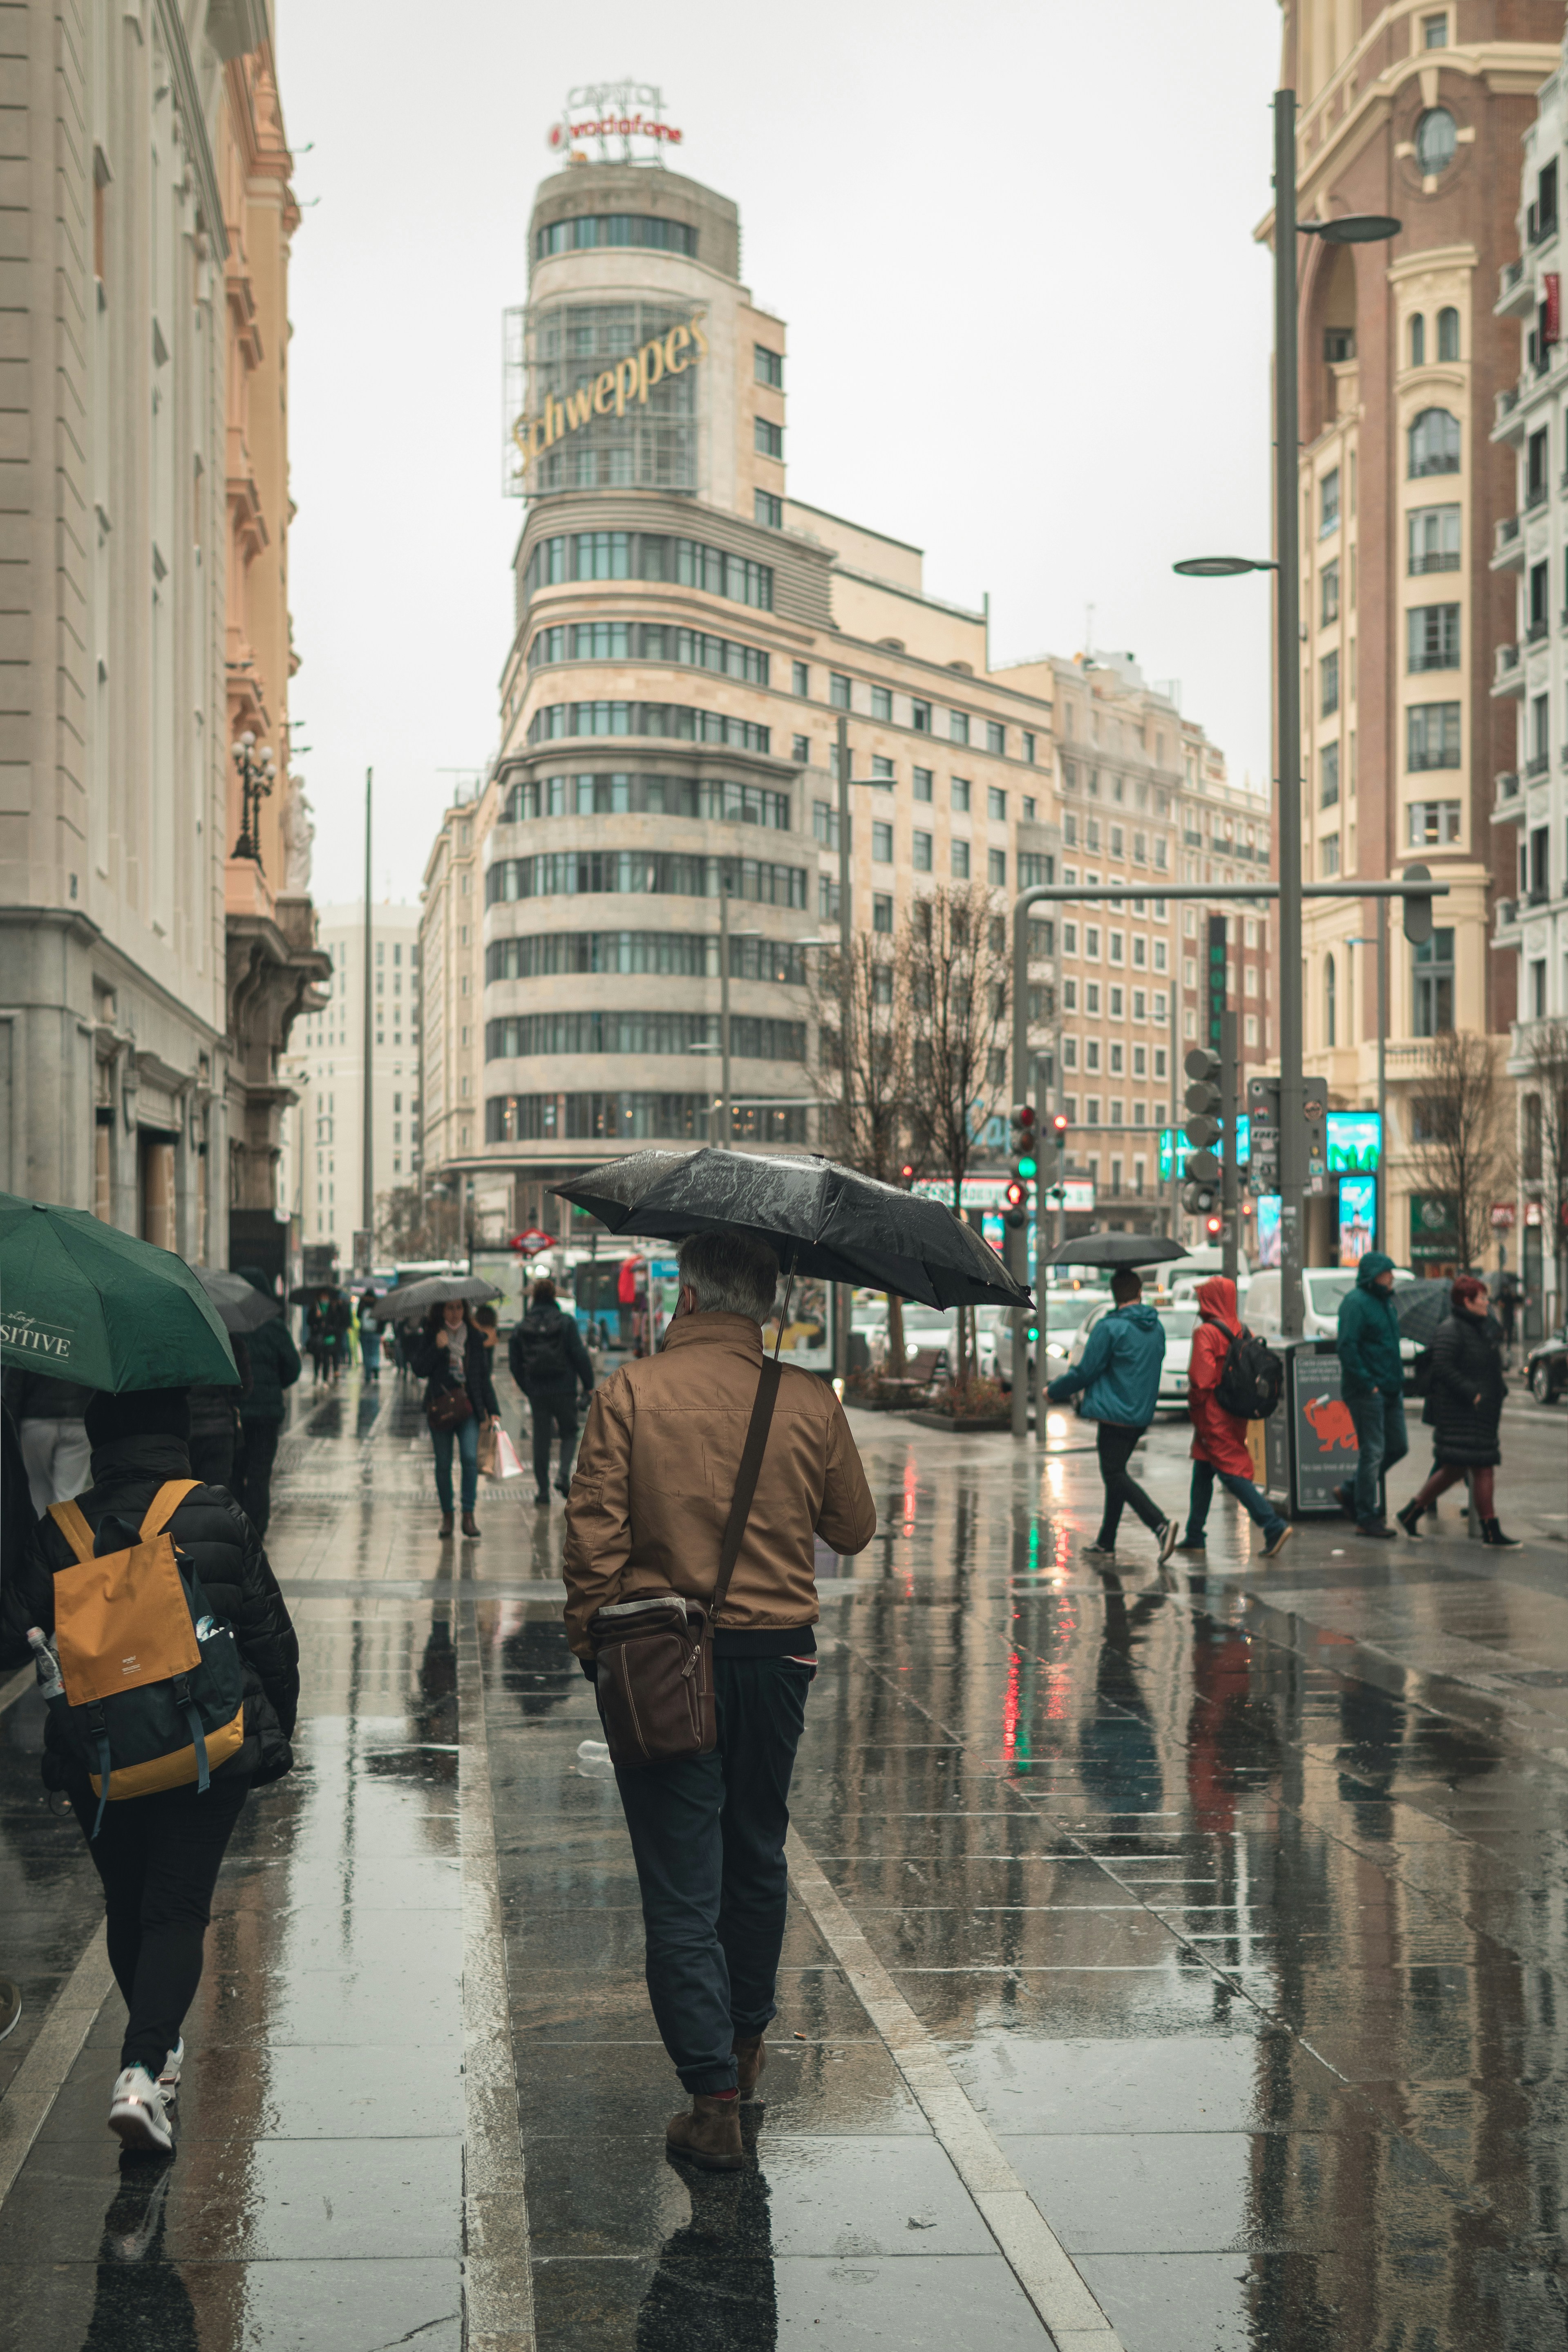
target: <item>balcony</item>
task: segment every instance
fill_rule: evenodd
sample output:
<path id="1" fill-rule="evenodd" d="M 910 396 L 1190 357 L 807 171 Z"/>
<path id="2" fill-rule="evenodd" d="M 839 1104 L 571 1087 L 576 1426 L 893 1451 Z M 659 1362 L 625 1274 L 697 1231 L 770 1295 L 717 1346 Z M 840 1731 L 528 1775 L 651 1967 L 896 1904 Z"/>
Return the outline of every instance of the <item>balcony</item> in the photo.
<path id="1" fill-rule="evenodd" d="M 1184 845 L 1188 847 L 1201 847 L 1203 836 L 1200 832 L 1188 829 L 1184 831 L 1183 837 Z"/>
<path id="2" fill-rule="evenodd" d="M 1509 697 L 1522 698 L 1524 688 L 1524 677 L 1520 646 L 1516 643 L 1499 646 L 1495 650 L 1495 664 L 1491 692 L 1493 698 Z"/>
<path id="3" fill-rule="evenodd" d="M 1528 513 L 1536 509 L 1545 503 L 1549 495 L 1550 485 L 1546 478 L 1542 478 L 1528 484 L 1523 503 L 1524 511 Z"/>
<path id="4" fill-rule="evenodd" d="M 1526 274 L 1523 257 L 1506 263 L 1500 273 L 1500 292 L 1493 314 L 1499 317 L 1521 319 L 1529 316 L 1534 306 L 1534 285 Z"/>
<path id="5" fill-rule="evenodd" d="M 1524 540 L 1521 515 L 1517 513 L 1499 519 L 1495 528 L 1494 547 L 1490 560 L 1490 569 L 1495 572 L 1508 569 L 1522 571 L 1524 557 Z"/>
<path id="6" fill-rule="evenodd" d="M 1543 908 L 1551 903 L 1552 896 L 1550 888 L 1545 884 L 1534 884 L 1530 888 L 1522 903 L 1532 908 Z"/>
<path id="7" fill-rule="evenodd" d="M 1544 641 L 1549 633 L 1549 621 L 1543 614 L 1531 619 L 1525 633 L 1526 645 L 1532 646 Z"/>
<path id="8" fill-rule="evenodd" d="M 1526 763 L 1524 773 L 1528 781 L 1533 781 L 1548 773 L 1550 766 L 1549 752 L 1542 751 L 1531 755 Z"/>
<path id="9" fill-rule="evenodd" d="M 1498 901 L 1495 910 L 1496 931 L 1494 936 L 1496 944 L 1517 944 L 1519 927 L 1519 902 L 1511 898 Z M 1510 935 L 1505 940 L 1504 933 Z"/>
<path id="10" fill-rule="evenodd" d="M 1523 821 L 1524 803 L 1519 772 L 1504 772 L 1495 778 L 1495 800 L 1491 813 L 1491 823 L 1516 823 Z"/>
<path id="11" fill-rule="evenodd" d="M 1529 247 L 1533 249 L 1549 241 L 1556 235 L 1559 224 L 1559 217 L 1555 207 L 1543 211 L 1534 204 L 1527 208 L 1527 235 Z"/>

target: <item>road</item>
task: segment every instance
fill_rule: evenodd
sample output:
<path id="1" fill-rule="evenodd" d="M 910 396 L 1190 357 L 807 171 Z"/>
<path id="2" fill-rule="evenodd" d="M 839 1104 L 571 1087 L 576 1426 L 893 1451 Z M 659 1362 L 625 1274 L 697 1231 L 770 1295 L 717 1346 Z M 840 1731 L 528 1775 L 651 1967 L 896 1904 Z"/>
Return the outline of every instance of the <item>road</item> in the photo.
<path id="1" fill-rule="evenodd" d="M 123 2172 L 102 2121 L 119 2030 L 80 1834 L 37 1788 L 36 1700 L 8 1706 L 0 1756 L 0 1958 L 26 1979 L 27 2017 L 0 2053 L 0 2351 L 505 2349 L 1058 2347 L 1128 2352 L 1562 2352 L 1568 2310 L 1563 2225 L 1568 1884 L 1568 1412 L 1510 1405 L 1499 1507 L 1527 1549 L 1483 1553 L 1454 1508 L 1436 1543 L 1363 1548 L 1341 1526 L 1303 1526 L 1278 1564 L 1252 1560 L 1236 1507 L 1215 1507 L 1207 1564 L 1162 1581 L 1141 1530 L 1117 1576 L 1092 1575 L 1077 1559 L 1099 1516 L 1088 1433 L 1066 1418 L 1026 1448 L 856 1414 L 881 1529 L 858 1560 L 820 1559 L 822 1663 L 795 1785 L 790 1925 L 755 2163 L 741 2176 L 691 2177 L 664 2158 L 662 2126 L 679 2101 L 646 2004 L 635 1882 L 613 1781 L 577 1751 L 599 1728 L 559 1628 L 561 1510 L 534 1511 L 531 1481 L 481 1494 L 482 1543 L 442 1548 L 415 1391 L 353 1378 L 326 1396 L 301 1395 L 282 1449 L 270 1544 L 306 1656 L 299 1770 L 247 1807 L 220 1884 L 174 2166 Z M 1146 1441 L 1138 1475 L 1172 1505 L 1184 1494 L 1186 1430 L 1167 1424 Z"/>

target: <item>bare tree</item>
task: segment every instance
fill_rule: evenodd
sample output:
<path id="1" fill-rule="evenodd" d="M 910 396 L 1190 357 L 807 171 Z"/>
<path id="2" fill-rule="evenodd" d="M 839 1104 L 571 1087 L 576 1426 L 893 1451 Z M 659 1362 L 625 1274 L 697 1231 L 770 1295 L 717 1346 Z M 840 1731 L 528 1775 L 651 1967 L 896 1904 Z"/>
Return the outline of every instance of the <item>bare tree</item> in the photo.
<path id="1" fill-rule="evenodd" d="M 375 1241 L 378 1255 L 396 1262 L 456 1257 L 464 1250 L 461 1211 L 458 1201 L 407 1186 L 377 1195 Z"/>
<path id="2" fill-rule="evenodd" d="M 984 1127 L 1005 1097 L 1007 1079 L 1010 970 L 1006 920 L 995 894 L 981 884 L 957 888 L 942 887 L 915 902 L 907 931 L 916 1142 L 951 1181 L 952 1207 L 961 1214 L 963 1180 L 980 1150 Z M 971 1316 L 960 1314 L 959 1375 L 964 1377 L 973 1354 Z"/>
<path id="3" fill-rule="evenodd" d="M 1451 1205 L 1458 1256 L 1463 1269 L 1478 1265 L 1490 1230 L 1490 1206 L 1510 1184 L 1512 1165 L 1511 1091 L 1506 1085 L 1492 1042 L 1478 1033 L 1444 1032 L 1431 1041 L 1415 1102 L 1412 1143 L 1418 1173 L 1426 1189 L 1446 1198 Z"/>
<path id="4" fill-rule="evenodd" d="M 1568 1199 L 1568 1021 L 1554 1019 L 1531 1024 L 1523 1039 L 1527 1073 L 1523 1082 L 1523 1178 L 1526 1185 L 1541 1184 L 1544 1215 L 1551 1227 L 1550 1250 L 1555 1276 L 1554 1286 L 1560 1315 L 1565 1290 L 1563 1261 L 1568 1244 L 1563 1223 L 1563 1207 Z"/>
<path id="5" fill-rule="evenodd" d="M 823 957 L 814 985 L 815 1079 L 826 1147 L 844 1163 L 888 1183 L 897 1182 L 911 1143 L 912 1041 L 908 940 L 863 930 L 853 935 L 847 961 L 840 950 Z M 888 1360 L 892 1371 L 902 1374 L 905 1360 L 900 1298 L 889 1293 Z M 844 1053 L 846 1021 L 849 1051 Z"/>

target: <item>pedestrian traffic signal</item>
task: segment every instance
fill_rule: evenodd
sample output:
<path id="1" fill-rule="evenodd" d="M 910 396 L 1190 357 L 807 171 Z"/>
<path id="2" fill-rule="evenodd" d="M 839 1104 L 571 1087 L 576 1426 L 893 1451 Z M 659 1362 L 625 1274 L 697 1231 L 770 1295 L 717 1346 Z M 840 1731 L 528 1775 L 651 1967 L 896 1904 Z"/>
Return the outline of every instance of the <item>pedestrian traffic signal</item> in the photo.
<path id="1" fill-rule="evenodd" d="M 1059 1112 L 1053 1116 L 1051 1123 L 1054 1138 L 1059 1150 L 1065 1151 L 1068 1142 L 1069 1122 L 1066 1114 Z"/>
<path id="2" fill-rule="evenodd" d="M 1223 1232 L 1223 1218 L 1220 1214 L 1211 1213 L 1205 1219 L 1205 1234 L 1211 1241 L 1219 1239 Z"/>
<path id="3" fill-rule="evenodd" d="M 1004 1214 L 1005 1225 L 1014 1230 L 1023 1229 L 1027 1221 L 1027 1183 L 1016 1177 L 1006 1184 L 1005 1194 L 1005 1206 Z"/>

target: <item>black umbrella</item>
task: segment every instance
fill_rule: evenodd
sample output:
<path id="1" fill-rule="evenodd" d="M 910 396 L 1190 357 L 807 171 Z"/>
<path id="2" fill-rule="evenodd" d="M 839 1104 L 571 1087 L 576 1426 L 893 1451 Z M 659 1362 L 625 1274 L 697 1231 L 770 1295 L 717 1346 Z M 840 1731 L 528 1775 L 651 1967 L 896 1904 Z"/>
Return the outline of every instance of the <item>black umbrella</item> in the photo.
<path id="1" fill-rule="evenodd" d="M 482 1276 L 432 1276 L 392 1290 L 361 1311 L 382 1322 L 414 1319 L 434 1305 L 451 1301 L 479 1302 L 501 1297 L 499 1287 Z"/>
<path id="2" fill-rule="evenodd" d="M 222 1324 L 230 1334 L 246 1334 L 282 1313 L 281 1304 L 276 1297 L 257 1290 L 247 1278 L 227 1270 L 195 1265 L 191 1269 L 211 1300 Z"/>
<path id="3" fill-rule="evenodd" d="M 1394 1297 L 1395 1318 L 1402 1334 L 1421 1349 L 1429 1348 L 1440 1324 L 1452 1315 L 1451 1284 L 1447 1280 L 1420 1279 L 1395 1286 Z"/>
<path id="4" fill-rule="evenodd" d="M 1163 1237 L 1121 1233 L 1101 1232 L 1080 1236 L 1058 1246 L 1046 1262 L 1053 1265 L 1077 1265 L 1112 1270 L 1124 1267 L 1139 1267 L 1182 1259 L 1192 1254 L 1183 1244 Z"/>
<path id="5" fill-rule="evenodd" d="M 1012 1279 L 996 1253 L 942 1202 L 898 1190 L 816 1154 L 760 1155 L 703 1148 L 687 1155 L 651 1150 L 601 1167 L 553 1191 L 591 1212 L 613 1231 L 675 1241 L 708 1230 L 737 1229 L 773 1247 L 787 1272 L 901 1294 L 934 1307 L 1028 1303 L 1030 1294 Z"/>

